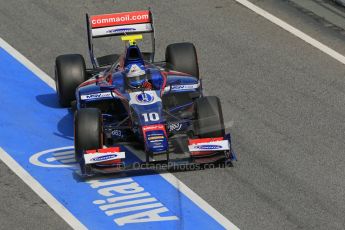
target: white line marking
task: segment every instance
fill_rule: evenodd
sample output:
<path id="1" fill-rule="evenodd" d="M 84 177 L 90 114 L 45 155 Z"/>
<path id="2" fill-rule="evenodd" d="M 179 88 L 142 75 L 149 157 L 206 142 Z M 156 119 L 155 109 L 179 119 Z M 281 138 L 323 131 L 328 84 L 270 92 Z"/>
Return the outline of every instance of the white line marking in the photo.
<path id="1" fill-rule="evenodd" d="M 204 211 L 219 223 L 226 229 L 238 230 L 240 229 L 236 226 L 230 221 L 204 200 L 197 194 L 181 181 L 172 174 L 170 173 L 163 173 L 159 175 L 162 177 L 179 191 L 182 193 L 192 201 Z M 127 148 L 133 153 L 143 161 L 146 161 L 145 156 L 143 152 L 141 151 L 134 150 L 131 146 L 126 145 L 126 149 Z"/>
<path id="2" fill-rule="evenodd" d="M 70 151 L 66 151 L 57 153 L 53 153 L 54 158 L 55 157 L 67 155 L 72 155 L 70 154 L 74 155 L 74 150 Z"/>
<path id="3" fill-rule="evenodd" d="M 0 147 L 0 159 L 21 179 L 40 197 L 61 217 L 74 229 L 88 229 L 77 219 L 53 196 L 36 180 L 22 167 L 7 153 Z"/>
<path id="4" fill-rule="evenodd" d="M 60 161 L 61 163 L 66 164 L 77 163 L 75 159 L 74 160 L 74 156 L 73 159 L 61 160 Z"/>
<path id="5" fill-rule="evenodd" d="M 55 89 L 55 83 L 53 79 L 51 78 L 44 72 L 40 69 L 34 64 L 25 57 L 9 44 L 0 37 L 0 47 L 2 48 L 22 64 L 33 73 L 37 76 L 48 85 L 52 88 Z"/>
<path id="6" fill-rule="evenodd" d="M 182 182 L 172 174 L 170 173 L 162 173 L 161 176 L 178 190 L 191 200 L 196 204 L 209 215 L 213 218 L 219 223 L 226 229 L 229 229 L 238 230 L 240 229 L 236 226 L 230 221 L 225 217 L 209 204 L 198 195 Z"/>
<path id="7" fill-rule="evenodd" d="M 226 229 L 238 230 L 240 229 L 236 226 L 210 205 L 194 192 L 187 186 L 173 175 L 170 172 L 165 174 L 161 176 L 170 183 L 192 201 L 213 218 Z M 3 155 L 7 156 L 12 162 L 9 167 L 23 180 L 25 181 L 27 177 L 21 178 L 17 171 L 23 171 L 36 182 L 37 186 L 40 186 L 47 196 L 49 196 L 58 203 L 54 204 L 54 202 L 51 204 L 46 201 L 61 217 L 75 229 L 85 229 L 87 228 L 83 225 L 45 189 L 10 157 L 5 151 Z M 48 84 L 51 88 L 55 89 L 55 82 L 45 73 L 36 66 L 30 61 L 11 46 L 0 37 L 0 46 L 19 61 L 36 75 L 43 81 Z M 55 210 L 52 205 L 60 207 L 60 209 Z M 70 224 L 79 224 L 78 227 L 75 227 Z M 60 213 L 61 210 L 65 210 L 65 213 Z M 39 154 L 44 154 L 44 151 Z M 65 147 L 66 149 L 72 147 Z M 41 194 L 36 192 L 39 196 Z M 13 167 L 13 165 L 17 165 Z M 34 190 L 34 188 L 30 187 Z"/>
<path id="8" fill-rule="evenodd" d="M 328 55 L 340 62 L 344 64 L 345 64 L 345 56 L 339 53 L 327 46 L 308 35 L 296 28 L 287 23 L 273 15 L 259 7 L 255 5 L 247 0 L 234 0 L 237 2 L 248 8 L 256 13 L 261 16 L 285 30 L 291 33 L 302 40 L 318 49 Z"/>
<path id="9" fill-rule="evenodd" d="M 55 157 L 51 157 L 46 159 L 48 163 L 49 162 L 58 161 L 65 160 L 74 159 L 74 155 L 70 154 L 72 155 L 63 156 Z"/>

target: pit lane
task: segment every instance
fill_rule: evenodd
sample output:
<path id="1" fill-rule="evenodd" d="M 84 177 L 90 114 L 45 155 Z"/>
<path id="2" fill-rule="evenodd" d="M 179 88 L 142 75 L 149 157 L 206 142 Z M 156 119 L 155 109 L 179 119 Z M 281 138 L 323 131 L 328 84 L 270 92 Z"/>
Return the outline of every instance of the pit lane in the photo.
<path id="1" fill-rule="evenodd" d="M 151 5 L 156 15 L 158 57 L 163 57 L 165 47 L 168 43 L 183 41 L 193 41 L 197 46 L 202 76 L 207 93 L 220 96 L 222 101 L 224 113 L 227 120 L 234 120 L 234 125 L 231 130 L 234 136 L 235 149 L 239 157 L 239 161 L 234 168 L 175 173 L 175 175 L 215 208 L 242 229 L 319 229 L 344 229 L 343 217 L 345 202 L 342 192 L 344 188 L 344 142 L 344 66 L 234 2 L 235 1 L 216 1 L 162 1 L 158 2 L 146 1 L 121 2 L 87 3 L 78 0 L 73 3 L 48 1 L 21 1 L 1 3 L 1 36 L 51 76 L 53 76 L 53 60 L 58 54 L 70 52 L 82 53 L 87 58 L 86 41 L 84 23 L 84 12 L 95 13 L 103 13 L 113 9 L 117 11 L 137 10 Z M 36 197 L 23 185 L 8 170 L 5 166 L 1 164 L 2 180 L 8 185 L 3 188 L 1 210 L 7 210 L 10 214 L 2 215 L 0 220 L 7 219 L 6 226 L 22 227 L 37 224 L 37 216 L 45 216 L 40 222 L 41 226 L 54 226 L 64 228 L 65 224 Z M 331 46 L 344 47 L 342 39 L 313 24 L 307 26 L 296 17 L 292 22 L 315 31 L 315 36 Z M 12 211 L 6 208 L 12 204 L 16 206 Z M 14 216 L 24 218 L 20 221 L 14 221 Z M 22 197 L 19 203 L 14 197 Z M 17 210 L 35 210 L 23 212 Z"/>

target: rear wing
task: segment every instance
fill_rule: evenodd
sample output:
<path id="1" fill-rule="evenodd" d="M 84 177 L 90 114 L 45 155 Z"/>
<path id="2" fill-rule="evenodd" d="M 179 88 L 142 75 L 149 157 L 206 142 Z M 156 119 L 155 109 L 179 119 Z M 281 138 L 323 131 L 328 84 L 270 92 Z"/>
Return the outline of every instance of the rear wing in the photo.
<path id="1" fill-rule="evenodd" d="M 97 58 L 94 54 L 93 43 L 93 39 L 97 38 L 115 36 L 119 36 L 131 34 L 136 34 L 151 33 L 152 51 L 150 54 L 151 56 L 151 61 L 153 62 L 154 55 L 155 51 L 155 45 L 154 26 L 152 14 L 150 10 L 142 10 L 144 11 L 139 11 L 118 13 L 95 15 L 90 16 L 86 13 L 87 30 L 89 51 L 92 64 L 95 69 L 102 66 L 111 59 L 115 59 L 115 55 L 109 55 L 102 57 Z M 106 61 L 105 59 L 110 59 Z"/>

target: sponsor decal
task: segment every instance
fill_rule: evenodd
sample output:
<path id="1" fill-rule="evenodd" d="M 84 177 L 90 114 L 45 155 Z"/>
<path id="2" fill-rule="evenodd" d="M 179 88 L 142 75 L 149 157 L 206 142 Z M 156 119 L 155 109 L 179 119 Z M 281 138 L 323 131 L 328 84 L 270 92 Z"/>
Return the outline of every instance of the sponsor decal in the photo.
<path id="1" fill-rule="evenodd" d="M 92 28 L 106 27 L 118 25 L 127 25 L 141 23 L 148 23 L 150 22 L 149 11 L 137 11 L 133 12 L 117 13 L 112 14 L 108 14 L 91 16 L 90 19 Z"/>
<path id="2" fill-rule="evenodd" d="M 160 135 L 158 136 L 152 136 L 148 137 L 148 139 L 149 141 L 154 140 L 164 139 L 164 136 Z"/>
<path id="3" fill-rule="evenodd" d="M 168 129 L 171 133 L 171 131 L 177 131 L 181 130 L 182 126 L 182 124 L 180 123 L 171 123 L 168 125 Z"/>
<path id="4" fill-rule="evenodd" d="M 156 125 L 154 125 L 144 126 L 143 129 L 144 132 L 148 131 L 157 130 L 164 130 L 164 125 L 160 124 Z"/>
<path id="5" fill-rule="evenodd" d="M 144 23 L 142 24 L 135 24 L 130 26 L 126 25 L 114 26 L 100 28 L 96 28 L 92 29 L 92 36 L 95 37 L 103 36 L 118 35 L 123 34 L 127 32 L 134 32 L 138 33 L 143 32 L 149 32 L 153 31 L 153 29 L 150 23 Z"/>
<path id="6" fill-rule="evenodd" d="M 89 100 L 103 98 L 111 98 L 113 97 L 111 92 L 107 92 L 103 93 L 98 93 L 83 95 L 81 95 L 81 100 Z"/>
<path id="7" fill-rule="evenodd" d="M 115 159 L 117 158 L 117 154 L 108 154 L 110 155 L 98 156 L 100 157 L 91 158 L 90 161 L 95 162 L 104 161 L 108 160 Z"/>
<path id="8" fill-rule="evenodd" d="M 126 156 L 125 152 L 121 152 L 114 150 L 116 151 L 111 151 L 110 148 L 107 152 L 105 149 L 100 149 L 99 152 L 92 152 L 96 150 L 93 150 L 87 151 L 87 153 L 83 155 L 85 162 L 85 164 L 93 164 L 98 162 L 102 162 L 111 160 L 120 159 L 125 159 L 126 157 Z M 91 153 L 88 153 L 89 152 Z"/>
<path id="9" fill-rule="evenodd" d="M 171 86 L 171 90 L 177 90 L 175 91 L 180 90 L 186 90 L 197 89 L 199 86 L 199 84 L 190 84 L 188 85 L 173 85 Z"/>
<path id="10" fill-rule="evenodd" d="M 194 151 L 218 151 L 225 150 L 223 151 L 230 150 L 230 144 L 228 140 L 221 140 L 219 141 L 213 141 L 209 142 L 199 143 L 188 145 L 189 151 L 193 152 Z M 191 141 L 188 142 L 191 143 Z M 198 139 L 201 140 L 203 139 Z M 207 139 L 206 137 L 205 139 Z M 196 141 L 195 139 L 194 141 Z"/>
<path id="11" fill-rule="evenodd" d="M 164 141 L 165 140 L 162 139 L 158 140 L 150 140 L 150 143 L 154 143 L 159 142 L 160 143 Z"/>
<path id="12" fill-rule="evenodd" d="M 136 99 L 139 103 L 143 103 L 143 104 L 152 102 L 154 100 L 154 96 L 144 92 L 136 95 Z"/>
<path id="13" fill-rule="evenodd" d="M 223 147 L 220 145 L 198 145 L 200 146 L 195 146 L 196 149 L 209 150 L 215 150 L 220 149 Z"/>
<path id="14" fill-rule="evenodd" d="M 112 29 L 105 32 L 108 33 L 123 33 L 127 32 L 136 31 L 136 29 L 134 28 L 122 28 L 120 29 Z"/>
<path id="15" fill-rule="evenodd" d="M 160 97 L 158 96 L 156 91 L 143 91 L 139 92 L 133 92 L 128 95 L 130 95 L 130 99 L 129 104 L 131 105 L 135 105 L 144 106 L 161 102 L 162 101 Z M 151 114 L 153 114 L 153 112 L 151 113 L 147 113 L 147 117 L 148 116 Z M 156 121 L 155 119 L 151 121 Z M 156 116 L 155 118 L 157 118 Z M 147 119 L 149 119 L 148 117 Z M 158 118 L 159 120 L 159 117 Z"/>

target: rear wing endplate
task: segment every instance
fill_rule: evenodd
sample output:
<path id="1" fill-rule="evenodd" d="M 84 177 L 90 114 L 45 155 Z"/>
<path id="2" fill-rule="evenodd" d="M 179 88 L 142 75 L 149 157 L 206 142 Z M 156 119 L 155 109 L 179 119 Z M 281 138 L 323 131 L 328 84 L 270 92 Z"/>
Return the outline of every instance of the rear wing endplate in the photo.
<path id="1" fill-rule="evenodd" d="M 132 34 L 136 34 L 151 33 L 152 47 L 152 62 L 155 49 L 155 44 L 154 27 L 153 18 L 152 14 L 150 10 L 145 10 L 139 11 L 117 13 L 97 15 L 90 16 L 86 14 L 87 29 L 88 43 L 90 56 L 92 64 L 94 68 L 100 67 L 97 59 L 94 54 L 93 44 L 92 40 L 95 38 L 115 36 L 120 36 Z"/>

